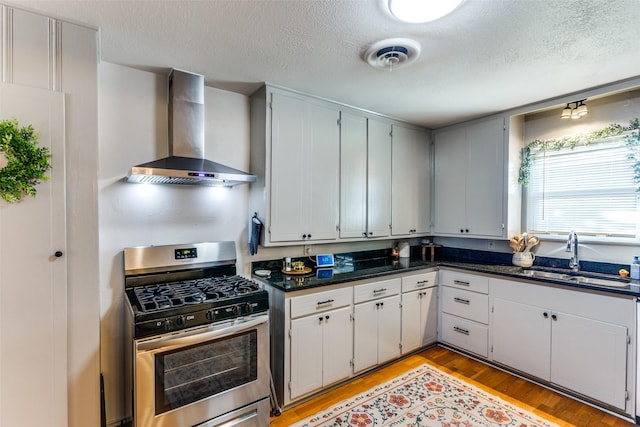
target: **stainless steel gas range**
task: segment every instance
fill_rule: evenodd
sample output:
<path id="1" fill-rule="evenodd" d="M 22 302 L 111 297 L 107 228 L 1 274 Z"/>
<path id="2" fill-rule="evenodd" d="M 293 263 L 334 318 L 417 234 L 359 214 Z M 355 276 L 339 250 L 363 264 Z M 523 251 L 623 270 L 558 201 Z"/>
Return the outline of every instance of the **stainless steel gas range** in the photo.
<path id="1" fill-rule="evenodd" d="M 236 274 L 236 250 L 234 242 L 205 242 L 189 244 L 124 248 L 125 291 L 129 309 L 128 314 L 134 427 L 184 427 L 188 426 L 211 427 L 217 426 L 262 427 L 269 424 L 270 403 L 268 293 L 257 284 Z"/>

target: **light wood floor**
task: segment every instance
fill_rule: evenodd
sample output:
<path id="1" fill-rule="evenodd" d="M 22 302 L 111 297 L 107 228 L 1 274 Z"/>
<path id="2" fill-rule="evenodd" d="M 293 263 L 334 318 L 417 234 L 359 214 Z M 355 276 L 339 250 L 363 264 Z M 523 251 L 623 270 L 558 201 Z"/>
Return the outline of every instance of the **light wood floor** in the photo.
<path id="1" fill-rule="evenodd" d="M 431 364 L 452 375 L 463 379 L 491 393 L 531 411 L 544 418 L 564 426 L 632 426 L 636 425 L 619 418 L 525 380 L 509 374 L 442 347 L 437 346 L 403 359 L 377 371 L 355 380 L 345 385 L 282 412 L 280 416 L 271 418 L 270 427 L 287 427 L 332 405 L 389 380 L 426 362 Z"/>

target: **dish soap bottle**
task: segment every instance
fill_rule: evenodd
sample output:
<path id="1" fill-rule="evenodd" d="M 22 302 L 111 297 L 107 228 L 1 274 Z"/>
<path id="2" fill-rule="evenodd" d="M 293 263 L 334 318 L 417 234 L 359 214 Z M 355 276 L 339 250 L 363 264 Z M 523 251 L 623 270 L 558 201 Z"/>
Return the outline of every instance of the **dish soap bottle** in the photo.
<path id="1" fill-rule="evenodd" d="M 640 260 L 639 256 L 634 256 L 634 258 L 633 262 L 630 267 L 630 275 L 631 279 L 638 280 L 640 279 Z"/>

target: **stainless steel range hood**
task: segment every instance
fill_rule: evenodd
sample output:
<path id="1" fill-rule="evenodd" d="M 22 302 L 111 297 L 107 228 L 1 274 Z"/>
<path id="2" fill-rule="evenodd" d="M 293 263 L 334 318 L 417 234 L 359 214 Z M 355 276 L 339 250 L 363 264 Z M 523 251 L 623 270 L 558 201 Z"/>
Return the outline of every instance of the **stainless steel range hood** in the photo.
<path id="1" fill-rule="evenodd" d="M 126 181 L 136 183 L 171 184 L 221 186 L 229 186 L 248 183 L 256 181 L 256 176 L 209 160 L 204 159 L 205 110 L 204 105 L 204 76 L 179 70 L 173 69 L 169 76 L 169 97 L 168 110 L 169 144 L 169 157 L 164 158 L 132 167 Z"/>

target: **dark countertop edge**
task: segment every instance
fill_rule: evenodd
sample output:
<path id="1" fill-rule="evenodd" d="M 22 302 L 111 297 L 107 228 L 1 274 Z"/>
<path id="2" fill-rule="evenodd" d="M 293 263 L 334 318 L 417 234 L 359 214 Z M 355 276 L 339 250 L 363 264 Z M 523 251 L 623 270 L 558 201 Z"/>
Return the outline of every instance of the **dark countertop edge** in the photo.
<path id="1" fill-rule="evenodd" d="M 640 281 L 635 281 L 638 283 L 629 283 L 628 287 L 615 287 L 573 283 L 561 280 L 555 280 L 551 278 L 541 278 L 522 275 L 519 271 L 522 267 L 499 265 L 486 265 L 451 262 L 439 262 L 437 267 L 446 268 L 454 268 L 462 270 L 490 274 L 518 279 L 522 281 L 533 282 L 549 285 L 577 290 L 582 290 L 597 291 L 602 293 L 613 294 L 636 297 L 640 297 Z"/>
<path id="2" fill-rule="evenodd" d="M 297 287 L 290 287 L 282 286 L 279 282 L 273 281 L 268 277 L 260 277 L 253 274 L 253 279 L 286 293 L 309 289 L 325 287 L 338 284 L 373 278 L 382 277 L 422 270 L 445 268 L 453 268 L 462 270 L 518 279 L 522 281 L 533 282 L 576 290 L 593 291 L 609 294 L 615 294 L 625 296 L 640 297 L 640 283 L 630 283 L 628 287 L 621 288 L 588 284 L 580 284 L 548 278 L 540 278 L 528 276 L 523 276 L 520 272 L 523 268 L 511 265 L 491 265 L 445 261 L 437 261 L 433 263 L 421 261 L 412 261 L 412 265 L 392 270 L 385 269 L 380 271 L 365 271 L 341 274 L 325 282 L 308 284 Z"/>

